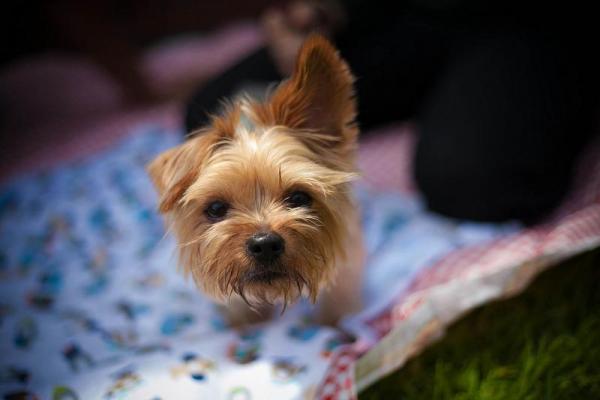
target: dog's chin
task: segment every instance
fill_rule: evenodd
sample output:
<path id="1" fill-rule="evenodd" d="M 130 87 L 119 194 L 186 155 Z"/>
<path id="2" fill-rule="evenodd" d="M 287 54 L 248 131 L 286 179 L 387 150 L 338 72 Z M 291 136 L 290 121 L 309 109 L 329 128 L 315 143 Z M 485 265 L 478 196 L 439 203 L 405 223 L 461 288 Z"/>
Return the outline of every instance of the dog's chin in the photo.
<path id="1" fill-rule="evenodd" d="M 250 306 L 255 307 L 267 304 L 282 304 L 285 306 L 296 301 L 301 295 L 307 284 L 306 280 L 298 273 L 288 271 L 278 266 L 257 266 L 251 268 L 241 276 L 234 286 L 235 288 L 234 292 L 241 296 Z"/>
<path id="2" fill-rule="evenodd" d="M 256 283 L 257 284 L 261 284 L 261 283 L 269 285 L 279 281 L 289 280 L 291 278 L 288 273 L 276 270 L 264 269 L 251 269 L 244 277 L 248 284 Z"/>

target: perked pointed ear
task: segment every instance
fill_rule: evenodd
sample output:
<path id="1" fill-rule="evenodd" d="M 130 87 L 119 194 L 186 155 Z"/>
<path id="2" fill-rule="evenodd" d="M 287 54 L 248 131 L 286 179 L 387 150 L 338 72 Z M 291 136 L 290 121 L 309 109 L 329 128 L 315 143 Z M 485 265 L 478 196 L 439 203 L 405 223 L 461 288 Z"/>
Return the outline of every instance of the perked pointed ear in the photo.
<path id="1" fill-rule="evenodd" d="M 262 122 L 269 124 L 282 125 L 295 129 L 304 129 L 316 132 L 333 143 L 337 143 L 337 147 L 353 146 L 357 135 L 357 129 L 355 125 L 356 111 L 356 103 L 354 98 L 353 77 L 348 66 L 328 40 L 319 35 L 314 34 L 308 37 L 301 48 L 297 59 L 293 75 L 279 86 L 270 98 L 257 113 Z"/>

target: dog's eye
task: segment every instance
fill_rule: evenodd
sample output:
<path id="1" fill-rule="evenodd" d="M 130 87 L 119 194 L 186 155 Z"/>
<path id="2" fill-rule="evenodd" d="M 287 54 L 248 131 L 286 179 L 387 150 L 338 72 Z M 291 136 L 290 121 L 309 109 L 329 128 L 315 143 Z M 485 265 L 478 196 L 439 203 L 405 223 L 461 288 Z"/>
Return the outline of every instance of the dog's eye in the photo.
<path id="1" fill-rule="evenodd" d="M 306 207 L 311 205 L 312 201 L 311 197 L 307 193 L 300 191 L 294 191 L 286 198 L 286 202 L 289 207 L 294 208 L 302 207 Z"/>
<path id="2" fill-rule="evenodd" d="M 210 203 L 205 210 L 205 214 L 210 220 L 214 222 L 223 219 L 227 212 L 229 208 L 228 204 L 222 201 L 217 200 Z"/>

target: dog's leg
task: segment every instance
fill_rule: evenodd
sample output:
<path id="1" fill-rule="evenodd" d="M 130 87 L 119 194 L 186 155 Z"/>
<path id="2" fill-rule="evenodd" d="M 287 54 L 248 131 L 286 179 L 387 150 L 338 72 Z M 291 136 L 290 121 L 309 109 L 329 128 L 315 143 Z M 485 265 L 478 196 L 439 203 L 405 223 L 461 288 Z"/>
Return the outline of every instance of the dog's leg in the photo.
<path id="1" fill-rule="evenodd" d="M 317 323 L 332 326 L 336 325 L 342 317 L 360 311 L 362 307 L 362 277 L 365 259 L 365 252 L 363 247 L 362 234 L 358 217 L 354 217 L 352 223 L 351 235 L 347 248 L 347 259 L 344 265 L 337 266 L 337 275 L 333 284 L 320 295 L 315 318 Z"/>
<path id="2" fill-rule="evenodd" d="M 258 306 L 256 308 L 252 308 L 239 296 L 234 296 L 225 304 L 219 304 L 218 306 L 220 311 L 228 325 L 233 328 L 242 327 L 269 320 L 273 312 L 273 307 L 268 305 Z"/>

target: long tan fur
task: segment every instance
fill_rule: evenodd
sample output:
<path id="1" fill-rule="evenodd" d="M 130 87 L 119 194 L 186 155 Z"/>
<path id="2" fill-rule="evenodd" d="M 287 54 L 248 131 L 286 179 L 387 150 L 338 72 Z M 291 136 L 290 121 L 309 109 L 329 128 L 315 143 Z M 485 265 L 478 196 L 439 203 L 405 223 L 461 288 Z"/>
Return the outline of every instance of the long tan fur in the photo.
<path id="1" fill-rule="evenodd" d="M 235 103 L 219 117 L 215 117 L 211 125 L 198 132 L 183 144 L 160 155 L 149 165 L 148 171 L 160 196 L 159 210 L 164 213 L 178 240 L 180 264 L 206 294 L 223 303 L 237 295 L 255 307 L 265 303 L 290 303 L 305 294 L 314 301 L 325 288 L 332 287 L 340 265 L 347 260 L 347 249 L 356 238 L 358 228 L 355 207 L 351 196 L 350 183 L 357 176 L 354 162 L 357 128 L 354 122 L 356 107 L 352 88 L 353 78 L 347 66 L 327 40 L 318 36 L 311 36 L 301 49 L 294 74 L 280 85 L 263 104 L 244 99 Z M 246 240 L 258 231 L 275 231 L 284 238 L 286 250 L 277 266 L 285 272 L 287 278 L 266 282 L 255 282 L 248 278 L 256 266 L 246 253 Z M 204 214 L 207 205 L 216 200 L 227 202 L 231 206 L 225 218 L 218 222 L 210 221 Z M 290 193 L 301 189 L 313 198 L 310 208 L 289 208 L 285 202 Z"/>

